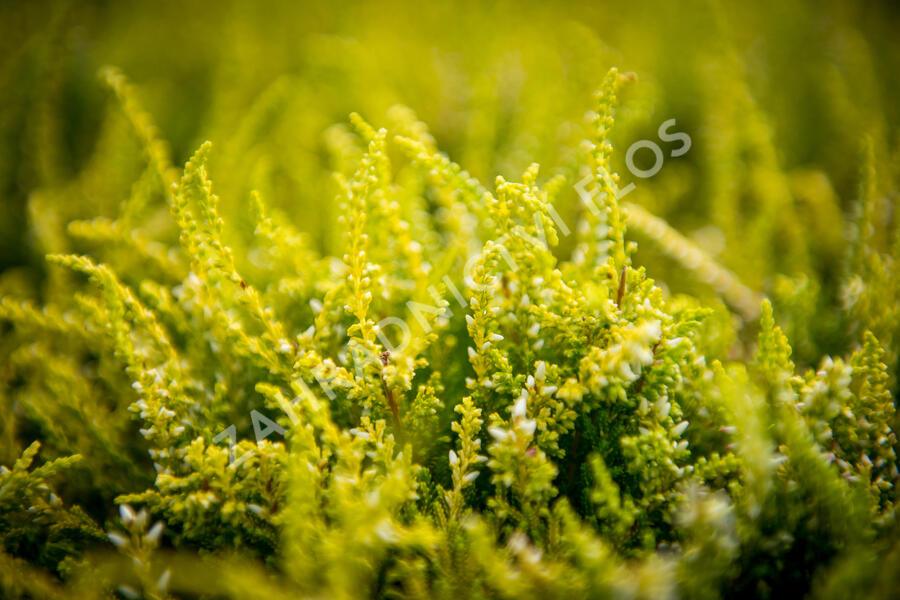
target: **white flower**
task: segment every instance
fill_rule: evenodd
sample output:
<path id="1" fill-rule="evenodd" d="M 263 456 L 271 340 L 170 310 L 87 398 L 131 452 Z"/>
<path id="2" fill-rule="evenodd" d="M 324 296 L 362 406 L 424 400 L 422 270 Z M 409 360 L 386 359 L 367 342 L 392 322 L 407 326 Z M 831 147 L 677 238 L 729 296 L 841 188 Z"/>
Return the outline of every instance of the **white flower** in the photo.
<path id="1" fill-rule="evenodd" d="M 161 521 L 157 521 L 151 528 L 147 534 L 146 534 L 145 538 L 152 543 L 158 543 L 159 540 L 164 528 L 164 523 Z"/>
<path id="2" fill-rule="evenodd" d="M 397 531 L 391 522 L 388 518 L 384 518 L 375 526 L 375 534 L 383 541 L 387 543 L 395 543 L 398 539 Z"/>
<path id="3" fill-rule="evenodd" d="M 522 418 L 526 417 L 527 402 L 528 394 L 527 390 L 523 389 L 520 395 L 513 406 L 511 413 L 512 419 Z"/>
<path id="4" fill-rule="evenodd" d="M 544 382 L 546 375 L 546 364 L 544 361 L 540 361 L 536 369 L 535 374 L 535 379 L 540 382 Z M 538 328 L 539 328 L 539 324 L 535 324 Z"/>
<path id="5" fill-rule="evenodd" d="M 449 453 L 449 462 L 451 466 L 454 466 L 458 464 L 458 457 L 454 450 L 450 448 Z"/>
<path id="6" fill-rule="evenodd" d="M 536 427 L 536 421 L 532 419 L 526 419 L 519 422 L 518 427 L 523 432 L 528 436 L 532 436 L 534 434 Z"/>
<path id="7" fill-rule="evenodd" d="M 671 405 L 666 396 L 662 396 L 656 403 L 656 408 L 659 414 L 660 419 L 664 419 L 670 414 Z"/>
<path id="8" fill-rule="evenodd" d="M 675 337 L 665 342 L 665 346 L 669 348 L 673 348 L 677 346 L 684 341 L 685 338 L 681 337 Z"/>
<path id="9" fill-rule="evenodd" d="M 130 587 L 125 585 L 117 587 L 116 589 L 119 593 L 130 600 L 137 600 L 140 596 L 137 591 Z"/>
<path id="10" fill-rule="evenodd" d="M 523 533 L 519 532 L 515 532 L 509 537 L 508 544 L 509 548 L 515 553 L 519 553 L 523 552 L 526 548 L 528 544 L 528 539 Z"/>
<path id="11" fill-rule="evenodd" d="M 674 436 L 680 436 L 685 431 L 689 424 L 688 421 L 682 421 L 674 426 L 671 431 Z"/>
<path id="12" fill-rule="evenodd" d="M 480 472 L 478 471 L 471 471 L 464 476 L 463 480 L 468 483 L 472 482 L 479 476 Z"/>
<path id="13" fill-rule="evenodd" d="M 129 542 L 127 538 L 120 534 L 115 532 L 111 532 L 106 535 L 112 544 L 113 543 L 116 547 L 121 548 L 126 546 Z"/>
<path id="14" fill-rule="evenodd" d="M 136 514 L 130 505 L 126 504 L 120 504 L 119 507 L 120 516 L 123 523 L 129 524 L 133 522 L 136 517 Z"/>
<path id="15" fill-rule="evenodd" d="M 488 433 L 496 440 L 500 442 L 506 440 L 509 434 L 506 430 L 496 426 L 488 426 Z"/>
<path id="16" fill-rule="evenodd" d="M 369 433 L 355 428 L 350 430 L 351 434 L 359 438 L 367 441 L 371 439 Z"/>
<path id="17" fill-rule="evenodd" d="M 168 586 L 170 578 L 171 572 L 169 569 L 166 569 L 159 578 L 156 584 L 157 590 L 161 592 L 165 592 Z"/>
<path id="18" fill-rule="evenodd" d="M 136 526 L 140 529 L 143 529 L 146 525 L 149 519 L 149 514 L 145 508 L 142 508 L 137 514 L 134 521 Z"/>

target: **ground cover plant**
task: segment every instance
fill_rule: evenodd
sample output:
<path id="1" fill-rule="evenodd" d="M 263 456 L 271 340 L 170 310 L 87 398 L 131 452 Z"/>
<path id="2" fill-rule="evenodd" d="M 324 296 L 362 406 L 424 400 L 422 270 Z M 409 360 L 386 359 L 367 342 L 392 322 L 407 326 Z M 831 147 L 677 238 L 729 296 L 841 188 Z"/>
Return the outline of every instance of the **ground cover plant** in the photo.
<path id="1" fill-rule="evenodd" d="M 829 3 L 593 5 L 349 3 L 345 5 L 225 3 L 132 5 L 47 2 L 0 6 L 0 417 L 0 598 L 892 598 L 899 587 L 897 380 L 900 359 L 900 215 L 895 206 L 900 166 L 896 10 Z"/>

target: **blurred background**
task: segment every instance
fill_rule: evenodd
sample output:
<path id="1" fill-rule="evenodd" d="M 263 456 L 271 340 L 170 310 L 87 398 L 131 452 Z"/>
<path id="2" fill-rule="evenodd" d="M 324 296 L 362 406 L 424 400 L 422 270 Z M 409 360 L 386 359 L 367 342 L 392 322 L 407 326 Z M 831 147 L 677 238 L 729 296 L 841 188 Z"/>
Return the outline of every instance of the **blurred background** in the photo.
<path id="1" fill-rule="evenodd" d="M 530 162 L 540 162 L 542 179 L 561 172 L 573 184 L 593 94 L 611 65 L 638 77 L 621 90 L 613 140 L 623 184 L 638 183 L 628 199 L 662 218 L 731 270 L 750 288 L 772 296 L 801 362 L 844 349 L 851 335 L 832 314 L 844 300 L 848 237 L 852 233 L 866 148 L 874 157 L 880 243 L 887 246 L 896 223 L 894 193 L 900 161 L 900 41 L 900 10 L 895 3 L 765 0 L 747 3 L 690 0 L 684 3 L 619 1 L 556 3 L 528 2 L 278 2 L 222 1 L 92 2 L 0 1 L 0 293 L 39 299 L 48 294 L 45 253 L 85 250 L 67 226 L 72 220 L 115 215 L 145 170 L 139 142 L 98 70 L 114 64 L 130 80 L 179 166 L 206 139 L 214 142 L 210 171 L 228 221 L 238 229 L 246 219 L 249 191 L 255 188 L 313 238 L 323 255 L 339 251 L 332 173 L 346 169 L 340 126 L 354 110 L 376 126 L 390 126 L 390 106 L 407 105 L 430 128 L 439 148 L 489 187 L 496 173 L 517 181 Z M 636 259 L 674 292 L 715 295 L 635 230 L 640 249 Z M 659 142 L 667 158 L 658 176 L 638 181 L 624 168 L 625 148 L 640 138 Z M 672 118 L 694 143 L 684 157 L 668 158 L 671 147 L 657 138 L 658 124 Z M 558 203 L 565 220 L 578 219 L 577 194 L 567 185 Z"/>

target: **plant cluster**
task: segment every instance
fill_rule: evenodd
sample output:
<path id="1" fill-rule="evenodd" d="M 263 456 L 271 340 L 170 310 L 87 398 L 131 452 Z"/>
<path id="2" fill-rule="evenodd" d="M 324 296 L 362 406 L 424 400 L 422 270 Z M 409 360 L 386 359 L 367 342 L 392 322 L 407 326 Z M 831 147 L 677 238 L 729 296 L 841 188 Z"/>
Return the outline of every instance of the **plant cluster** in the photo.
<path id="1" fill-rule="evenodd" d="M 577 143 L 549 173 L 532 162 L 518 175 L 475 176 L 439 148 L 437 138 L 407 106 L 395 105 L 369 121 L 355 113 L 325 133 L 335 220 L 317 238 L 277 198 L 280 170 L 259 158 L 251 190 L 233 182 L 243 149 L 203 142 L 181 167 L 124 73 L 109 67 L 101 75 L 115 99 L 92 158 L 71 181 L 58 177 L 28 198 L 33 238 L 48 260 L 40 294 L 12 276 L 0 279 L 0 521 L 0 596 L 14 598 L 699 598 L 742 597 L 889 598 L 900 586 L 898 365 L 900 360 L 900 215 L 893 210 L 900 165 L 876 134 L 863 139 L 850 225 L 845 226 L 832 190 L 808 173 L 807 203 L 838 217 L 804 226 L 760 113 L 733 78 L 725 86 L 746 117 L 721 116 L 719 163 L 710 166 L 711 222 L 727 236 L 746 240 L 746 252 L 720 257 L 655 214 L 646 190 L 621 198 L 614 135 L 622 93 L 640 83 L 612 68 L 602 81 Z M 239 129 L 246 141 L 285 105 L 285 82 L 269 91 Z M 692 293 L 666 281 L 666 264 L 691 282 Z M 100 198 L 102 216 L 72 216 Z M 762 202 L 749 213 L 734 185 Z M 777 252 L 789 257 L 790 269 L 774 270 Z M 572 190 L 585 176 L 593 183 L 585 196 Z M 827 278 L 817 276 L 822 265 L 841 265 Z M 219 172 L 231 197 L 219 199 Z"/>

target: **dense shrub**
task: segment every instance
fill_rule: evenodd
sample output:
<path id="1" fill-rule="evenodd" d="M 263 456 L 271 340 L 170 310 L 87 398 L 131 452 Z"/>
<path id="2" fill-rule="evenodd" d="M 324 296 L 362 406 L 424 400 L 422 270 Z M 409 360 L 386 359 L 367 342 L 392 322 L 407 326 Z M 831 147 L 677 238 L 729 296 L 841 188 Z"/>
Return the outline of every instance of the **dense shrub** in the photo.
<path id="1" fill-rule="evenodd" d="M 896 44 L 881 34 L 897 17 L 886 8 L 878 23 L 839 5 L 784 7 L 770 20 L 764 7 L 665 9 L 520 6 L 409 7 L 406 3 L 260 8 L 236 2 L 226 8 L 81 6 L 74 3 L 5 8 L 4 119 L 0 120 L 3 247 L 0 294 L 0 596 L 30 598 L 459 598 L 890 597 L 899 586 L 896 374 L 900 357 L 900 214 L 897 210 Z M 661 169 L 648 179 L 623 156 L 643 138 L 662 147 Z M 804 66 L 792 72 L 778 53 L 803 50 Z M 97 58 L 122 63 L 88 79 Z M 760 51 L 746 41 L 756 26 L 768 45 Z M 597 30 L 620 44 L 619 56 L 599 41 Z M 677 64 L 653 43 L 682 53 Z M 35 24 L 40 9 L 55 15 L 47 24 Z"/>

